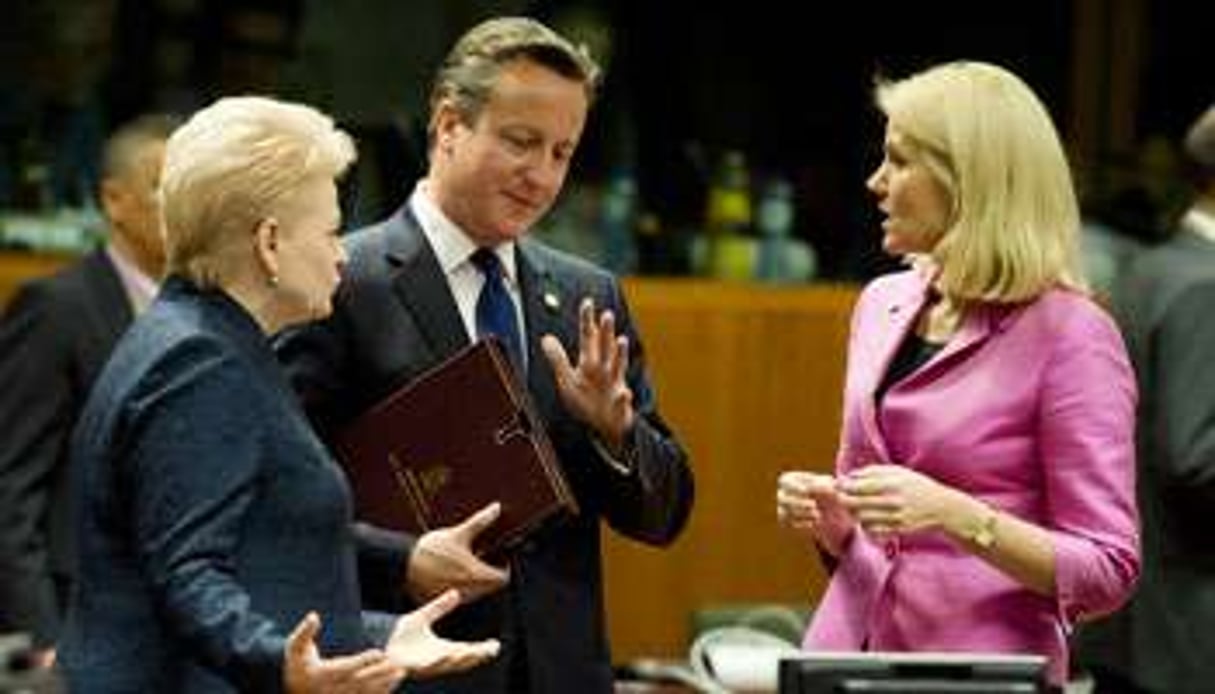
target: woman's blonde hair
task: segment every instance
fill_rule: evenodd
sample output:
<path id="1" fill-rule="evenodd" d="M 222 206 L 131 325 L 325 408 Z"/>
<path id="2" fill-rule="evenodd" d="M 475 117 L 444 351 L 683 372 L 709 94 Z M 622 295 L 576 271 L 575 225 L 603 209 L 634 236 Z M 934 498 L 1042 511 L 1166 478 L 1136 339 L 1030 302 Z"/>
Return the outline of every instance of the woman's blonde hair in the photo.
<path id="1" fill-rule="evenodd" d="M 938 288 L 946 295 L 961 301 L 1017 302 L 1032 299 L 1053 286 L 1087 290 L 1079 258 L 1079 213 L 1069 166 L 1056 130 L 1045 107 L 1021 79 L 999 66 L 976 62 L 955 62 L 936 66 L 902 80 L 877 84 L 876 103 L 909 144 L 910 156 L 923 163 L 947 191 L 953 205 L 947 228 L 928 258 L 939 269 Z"/>
<path id="2" fill-rule="evenodd" d="M 355 148 L 349 136 L 335 126 L 330 118 L 310 107 L 262 97 L 228 97 L 197 112 L 168 139 L 160 187 L 168 272 L 182 275 L 203 287 L 216 284 L 242 251 L 252 248 L 252 234 L 258 223 L 272 215 L 275 204 L 315 176 L 338 177 L 355 159 Z"/>

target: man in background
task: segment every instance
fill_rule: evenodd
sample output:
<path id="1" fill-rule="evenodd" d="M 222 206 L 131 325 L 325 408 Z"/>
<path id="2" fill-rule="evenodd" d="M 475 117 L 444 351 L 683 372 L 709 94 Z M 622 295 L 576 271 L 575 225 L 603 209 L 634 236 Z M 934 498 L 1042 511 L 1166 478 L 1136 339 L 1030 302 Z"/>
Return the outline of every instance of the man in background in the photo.
<path id="1" fill-rule="evenodd" d="M 170 116 L 146 115 L 118 128 L 105 144 L 98 197 L 107 225 L 107 243 L 54 275 L 28 283 L 19 290 L 0 319 L 0 489 L 0 632 L 30 632 L 43 664 L 51 660 L 72 577 L 67 455 L 70 433 L 94 379 L 134 315 L 153 299 L 164 261 L 156 195 L 165 143 L 176 122 Z"/>
<path id="2" fill-rule="evenodd" d="M 1118 292 L 1116 310 L 1136 369 L 1140 392 L 1138 419 L 1138 493 L 1142 519 L 1143 568 L 1137 592 L 1125 608 L 1102 622 L 1082 627 L 1078 642 L 1079 660 L 1093 673 L 1097 694 L 1146 692 L 1176 694 L 1210 691 L 1215 676 L 1215 641 L 1208 637 L 1215 629 L 1215 535 L 1207 529 L 1215 498 L 1215 325 L 1210 312 L 1215 302 L 1215 108 L 1214 104 L 1192 125 L 1183 146 L 1193 168 L 1196 197 L 1170 240 L 1143 255 L 1133 264 Z"/>
<path id="3" fill-rule="evenodd" d="M 467 603 L 449 618 L 451 638 L 495 638 L 503 644 L 499 659 L 477 670 L 435 683 L 437 691 L 607 694 L 614 689 L 604 610 L 599 531 L 602 520 L 624 535 L 655 546 L 673 542 L 685 525 L 692 505 L 693 478 L 682 447 L 660 417 L 644 363 L 644 352 L 617 279 L 606 271 L 552 249 L 526 235 L 559 194 L 583 130 L 600 69 L 588 56 L 539 22 L 506 17 L 478 24 L 458 41 L 439 70 L 431 95 L 428 172 L 391 218 L 348 236 L 349 259 L 332 318 L 285 337 L 279 351 L 314 418 L 325 431 L 340 427 L 395 389 L 488 332 L 502 339 L 544 422 L 582 513 L 536 533 L 511 555 L 508 568 L 485 564 L 469 550 L 473 537 L 496 518 L 493 504 L 460 525 L 401 540 L 401 568 L 388 588 L 421 601 L 450 586 L 459 588 Z"/>

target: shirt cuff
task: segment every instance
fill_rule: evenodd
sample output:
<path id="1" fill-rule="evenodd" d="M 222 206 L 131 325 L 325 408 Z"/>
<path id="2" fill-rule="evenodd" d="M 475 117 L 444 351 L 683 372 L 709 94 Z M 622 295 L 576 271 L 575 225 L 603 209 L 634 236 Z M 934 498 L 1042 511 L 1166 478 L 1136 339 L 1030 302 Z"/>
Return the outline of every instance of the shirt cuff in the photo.
<path id="1" fill-rule="evenodd" d="M 591 440 L 594 447 L 604 462 L 617 473 L 623 476 L 630 476 L 635 468 L 634 461 L 634 452 L 636 448 L 633 437 L 635 431 L 631 429 L 625 436 L 624 453 L 622 457 L 615 456 L 597 435 L 592 435 Z"/>

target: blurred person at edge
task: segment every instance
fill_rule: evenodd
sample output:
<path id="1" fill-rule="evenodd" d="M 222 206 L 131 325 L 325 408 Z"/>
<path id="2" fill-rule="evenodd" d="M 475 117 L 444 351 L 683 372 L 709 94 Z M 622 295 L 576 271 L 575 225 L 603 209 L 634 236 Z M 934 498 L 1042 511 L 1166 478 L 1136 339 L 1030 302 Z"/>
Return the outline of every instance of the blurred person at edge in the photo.
<path id="1" fill-rule="evenodd" d="M 324 432 L 342 426 L 392 390 L 478 338 L 478 297 L 496 276 L 518 332 L 511 360 L 536 405 L 582 513 L 532 534 L 500 567 L 472 552 L 473 538 L 496 519 L 500 506 L 491 503 L 454 528 L 442 528 L 414 537 L 397 533 L 398 569 L 363 583 L 375 600 L 422 600 L 448 587 L 459 587 L 468 601 L 442 628 L 459 638 L 500 638 L 503 656 L 485 667 L 423 685 L 444 692 L 608 693 L 614 685 L 606 631 L 600 545 L 601 522 L 630 538 L 658 547 L 673 542 L 686 524 L 693 501 L 693 477 L 684 449 L 658 413 L 657 398 L 646 371 L 645 354 L 618 279 L 607 271 L 545 245 L 527 234 L 559 194 L 581 136 L 600 71 L 590 56 L 541 23 L 522 17 L 499 17 L 477 24 L 458 40 L 439 69 L 431 94 L 428 172 L 390 218 L 347 236 L 351 259 L 332 319 L 286 334 L 278 350 L 315 422 Z M 492 277 L 477 264 L 489 260 L 499 269 Z"/>
<path id="2" fill-rule="evenodd" d="M 815 546 L 831 566 L 831 579 L 804 638 L 805 649 L 912 651 L 981 651 L 1038 654 L 1048 657 L 1050 683 L 1062 687 L 1068 672 L 1068 633 L 1077 621 L 1114 610 L 1129 597 L 1139 573 L 1137 514 L 1134 496 L 1134 376 L 1115 323 L 1088 294 L 1079 267 L 1077 204 L 1065 156 L 1047 110 L 1019 78 L 996 65 L 955 61 L 876 87 L 876 102 L 887 118 L 883 160 L 867 182 L 883 215 L 883 249 L 908 261 L 911 268 L 875 279 L 862 292 L 852 318 L 840 445 L 833 476 L 793 470 L 780 475 L 776 497 L 778 517 Z"/>
<path id="3" fill-rule="evenodd" d="M 0 320 L 0 438 L 0 632 L 27 632 L 33 637 L 38 662 L 49 665 L 71 582 L 72 538 L 68 499 L 68 445 L 70 434 L 94 380 L 122 332 L 154 296 L 165 261 L 156 198 L 165 142 L 179 121 L 165 114 L 147 114 L 118 127 L 105 142 L 97 197 L 106 223 L 106 243 L 50 277 L 31 281 L 19 290 Z"/>
<path id="4" fill-rule="evenodd" d="M 58 663 L 72 692 L 390 692 L 404 676 L 423 676 L 472 666 L 496 654 L 497 642 L 465 643 L 438 638 L 430 625 L 460 602 L 456 590 L 403 617 L 361 611 L 355 549 L 374 555 L 373 539 L 354 526 L 345 477 L 312 431 L 275 358 L 267 337 L 287 326 L 327 316 L 345 257 L 337 236 L 340 221 L 335 179 L 355 157 L 353 143 L 327 117 L 308 107 L 256 97 L 224 98 L 191 116 L 168 140 L 160 188 L 168 274 L 154 302 L 125 333 L 98 378 L 73 436 L 72 459 L 78 570 L 60 643 Z"/>
<path id="5" fill-rule="evenodd" d="M 1215 541 L 1207 529 L 1215 498 L 1215 372 L 1210 362 L 1215 346 L 1215 322 L 1209 318 L 1215 295 L 1215 108 L 1214 104 L 1192 124 L 1183 145 L 1194 175 L 1195 196 L 1168 241 L 1142 255 L 1131 265 L 1116 296 L 1115 311 L 1125 335 L 1138 378 L 1141 397 L 1138 422 L 1139 501 L 1143 517 L 1143 575 L 1136 594 L 1122 611 L 1080 629 L 1076 643 L 1079 661 L 1093 676 L 1098 694 L 1130 692 L 1185 694 L 1210 691 L 1215 673 L 1215 641 L 1206 637 L 1215 627 Z"/>

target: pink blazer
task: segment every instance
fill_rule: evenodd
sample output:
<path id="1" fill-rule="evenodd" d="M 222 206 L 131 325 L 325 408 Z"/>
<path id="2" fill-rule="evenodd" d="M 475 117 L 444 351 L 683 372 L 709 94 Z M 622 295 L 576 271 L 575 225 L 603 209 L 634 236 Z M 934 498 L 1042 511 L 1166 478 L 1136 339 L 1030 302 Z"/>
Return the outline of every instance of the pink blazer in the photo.
<path id="1" fill-rule="evenodd" d="M 858 531 L 844 552 L 804 639 L 806 649 L 853 650 L 977 651 L 1042 654 L 1050 659 L 1051 681 L 1062 684 L 1067 673 L 1067 635 L 1075 620 L 1115 609 L 1130 595 L 1139 572 L 1138 520 L 1134 488 L 1134 426 L 1137 386 L 1120 336 L 1109 316 L 1085 295 L 1054 289 L 1031 303 L 1012 306 L 989 305 L 970 313 L 953 340 L 925 365 L 891 387 L 878 407 L 873 396 L 904 336 L 911 330 L 928 293 L 924 274 L 911 270 L 878 278 L 863 290 L 853 315 L 843 407 L 843 424 L 836 468 L 839 475 L 877 460 L 906 465 L 1051 532 L 1056 558 L 1055 596 L 1039 596 L 936 532 L 910 533 L 882 545 Z"/>

